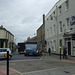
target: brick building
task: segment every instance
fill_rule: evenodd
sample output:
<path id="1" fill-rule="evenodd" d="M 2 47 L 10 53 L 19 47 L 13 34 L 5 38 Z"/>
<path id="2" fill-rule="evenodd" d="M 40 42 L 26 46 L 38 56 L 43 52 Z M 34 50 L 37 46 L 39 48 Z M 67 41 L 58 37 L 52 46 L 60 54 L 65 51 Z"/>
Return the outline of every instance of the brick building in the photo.
<path id="1" fill-rule="evenodd" d="M 45 49 L 45 15 L 43 15 L 43 23 L 37 30 L 37 36 L 38 46 L 40 50 L 44 51 Z"/>

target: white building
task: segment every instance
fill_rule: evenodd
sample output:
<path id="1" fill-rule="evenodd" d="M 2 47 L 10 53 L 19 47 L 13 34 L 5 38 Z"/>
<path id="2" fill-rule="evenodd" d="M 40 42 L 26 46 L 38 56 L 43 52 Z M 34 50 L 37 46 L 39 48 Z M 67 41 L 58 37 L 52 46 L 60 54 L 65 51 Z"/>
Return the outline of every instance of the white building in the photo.
<path id="1" fill-rule="evenodd" d="M 75 4 L 75 0 L 59 0 L 49 12 L 46 16 L 45 19 L 45 39 L 47 42 L 46 46 L 47 48 L 47 52 L 49 47 L 50 47 L 52 51 L 52 53 L 54 53 L 59 54 L 60 52 L 60 47 L 63 48 L 61 47 L 66 46 L 67 47 L 67 51 L 68 55 L 75 56 L 75 6 L 74 8 Z"/>
<path id="2" fill-rule="evenodd" d="M 14 35 L 4 28 L 3 27 L 2 25 L 0 28 L 0 48 L 10 48 L 12 51 L 14 47 Z"/>

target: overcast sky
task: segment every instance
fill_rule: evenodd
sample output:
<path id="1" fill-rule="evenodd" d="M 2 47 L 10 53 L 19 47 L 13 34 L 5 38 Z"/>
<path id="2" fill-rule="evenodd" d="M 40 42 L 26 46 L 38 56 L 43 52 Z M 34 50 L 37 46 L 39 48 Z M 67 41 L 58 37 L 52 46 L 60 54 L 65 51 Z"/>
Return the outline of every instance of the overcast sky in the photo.
<path id="1" fill-rule="evenodd" d="M 42 16 L 43 14 L 47 15 L 47 14 L 52 8 L 58 0 L 0 0 L 0 25 L 3 25 L 4 29 L 5 28 L 13 34 L 16 40 L 14 41 L 18 42 L 22 42 L 28 39 L 26 38 L 28 37 L 32 37 L 30 38 L 34 37 L 34 34 L 36 34 L 36 30 L 42 25 Z"/>

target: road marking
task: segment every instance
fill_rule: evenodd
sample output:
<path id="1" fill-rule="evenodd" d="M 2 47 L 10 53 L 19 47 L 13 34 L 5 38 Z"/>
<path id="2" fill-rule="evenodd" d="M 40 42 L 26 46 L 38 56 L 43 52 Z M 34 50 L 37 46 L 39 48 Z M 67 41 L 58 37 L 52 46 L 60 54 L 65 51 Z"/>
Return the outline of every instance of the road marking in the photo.
<path id="1" fill-rule="evenodd" d="M 28 60 L 24 59 L 26 60 L 12 60 L 9 62 L 17 62 L 28 61 L 35 61 L 38 60 L 36 61 L 41 60 L 43 59 L 26 59 Z"/>
<path id="2" fill-rule="evenodd" d="M 45 72 L 49 71 L 50 73 L 51 70 L 55 70 L 64 68 L 66 67 L 57 67 L 59 68 L 55 68 L 49 69 L 41 70 L 29 72 L 28 72 L 23 73 L 23 75 L 32 73 L 30 74 L 35 73 L 37 72 L 37 73 L 41 72 Z M 74 66 L 69 66 L 72 67 Z M 74 73 L 73 75 L 75 75 Z"/>
<path id="3" fill-rule="evenodd" d="M 42 59 L 24 59 L 22 60 L 9 60 L 9 62 L 17 62 L 28 61 L 33 61 L 40 60 L 44 60 Z M 4 63 L 2 62 L 6 63 L 5 62 L 7 63 L 7 61 L 1 61 L 0 63 Z"/>
<path id="4" fill-rule="evenodd" d="M 54 68 L 50 69 L 41 70 L 29 72 L 22 73 L 25 74 L 36 73 L 37 72 L 46 71 L 50 70 L 48 71 L 53 70 L 59 69 L 57 68 Z M 59 68 L 61 68 L 60 66 Z"/>

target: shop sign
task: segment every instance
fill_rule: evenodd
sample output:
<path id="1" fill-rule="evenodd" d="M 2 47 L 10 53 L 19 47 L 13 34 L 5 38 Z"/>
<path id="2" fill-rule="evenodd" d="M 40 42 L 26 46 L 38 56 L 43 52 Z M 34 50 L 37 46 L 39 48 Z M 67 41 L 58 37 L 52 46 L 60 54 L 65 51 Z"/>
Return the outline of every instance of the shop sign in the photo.
<path id="1" fill-rule="evenodd" d="M 70 19 L 70 23 L 71 27 L 73 25 L 75 25 L 75 16 L 72 16 Z"/>

